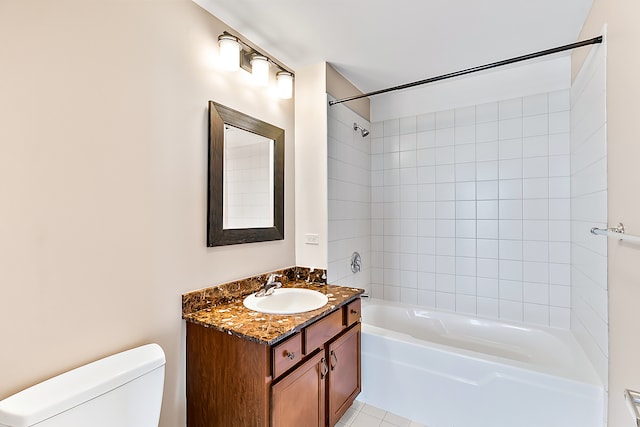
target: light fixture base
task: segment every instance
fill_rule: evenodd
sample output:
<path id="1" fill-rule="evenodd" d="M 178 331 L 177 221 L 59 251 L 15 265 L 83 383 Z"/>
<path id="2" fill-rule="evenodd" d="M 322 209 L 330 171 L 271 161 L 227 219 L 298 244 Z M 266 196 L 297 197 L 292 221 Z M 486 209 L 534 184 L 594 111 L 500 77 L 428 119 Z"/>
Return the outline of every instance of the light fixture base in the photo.
<path id="1" fill-rule="evenodd" d="M 240 68 L 241 68 L 250 73 L 252 72 L 251 60 L 253 55 L 256 51 L 247 51 L 247 50 L 243 48 L 240 52 Z"/>

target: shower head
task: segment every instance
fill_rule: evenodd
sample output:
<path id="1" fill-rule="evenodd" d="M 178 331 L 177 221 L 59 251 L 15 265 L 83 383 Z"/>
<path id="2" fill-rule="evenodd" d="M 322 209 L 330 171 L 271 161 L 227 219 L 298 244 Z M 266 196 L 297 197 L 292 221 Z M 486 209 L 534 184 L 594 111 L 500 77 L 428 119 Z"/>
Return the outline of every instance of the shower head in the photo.
<path id="1" fill-rule="evenodd" d="M 370 132 L 366 129 L 360 126 L 356 123 L 354 121 L 353 126 L 353 130 L 355 131 L 360 130 L 362 138 L 368 136 Z"/>

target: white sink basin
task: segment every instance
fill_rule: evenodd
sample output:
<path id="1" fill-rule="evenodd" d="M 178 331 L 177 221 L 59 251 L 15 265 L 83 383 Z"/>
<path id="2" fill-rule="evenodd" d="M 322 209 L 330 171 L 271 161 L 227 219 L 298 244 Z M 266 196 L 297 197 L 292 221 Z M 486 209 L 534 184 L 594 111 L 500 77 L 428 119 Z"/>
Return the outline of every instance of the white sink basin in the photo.
<path id="1" fill-rule="evenodd" d="M 326 295 L 314 290 L 298 288 L 277 288 L 271 295 L 256 297 L 255 293 L 248 296 L 244 299 L 243 303 L 246 308 L 256 311 L 269 314 L 290 314 L 301 313 L 317 309 L 325 305 L 329 301 Z"/>

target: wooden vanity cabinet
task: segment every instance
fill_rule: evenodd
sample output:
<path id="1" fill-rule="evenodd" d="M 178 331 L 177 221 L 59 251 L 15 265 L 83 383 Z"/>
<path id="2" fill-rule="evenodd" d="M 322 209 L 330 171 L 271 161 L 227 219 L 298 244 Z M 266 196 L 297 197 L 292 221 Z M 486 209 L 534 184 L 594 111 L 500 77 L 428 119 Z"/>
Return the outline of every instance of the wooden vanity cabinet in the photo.
<path id="1" fill-rule="evenodd" d="M 360 364 L 360 300 L 357 299 L 307 326 L 299 332 L 272 346 L 265 345 L 192 323 L 187 323 L 187 427 L 333 427 L 350 406 L 361 389 Z"/>

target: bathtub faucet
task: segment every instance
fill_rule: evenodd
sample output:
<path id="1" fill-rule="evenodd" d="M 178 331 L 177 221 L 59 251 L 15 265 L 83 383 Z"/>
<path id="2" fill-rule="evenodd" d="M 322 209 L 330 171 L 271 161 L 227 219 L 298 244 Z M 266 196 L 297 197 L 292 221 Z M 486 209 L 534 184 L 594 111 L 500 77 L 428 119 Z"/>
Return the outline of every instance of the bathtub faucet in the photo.
<path id="1" fill-rule="evenodd" d="M 257 297 L 268 296 L 272 294 L 276 288 L 280 288 L 283 284 L 279 281 L 276 281 L 276 277 L 281 277 L 281 275 L 270 274 L 266 284 L 254 295 Z"/>

